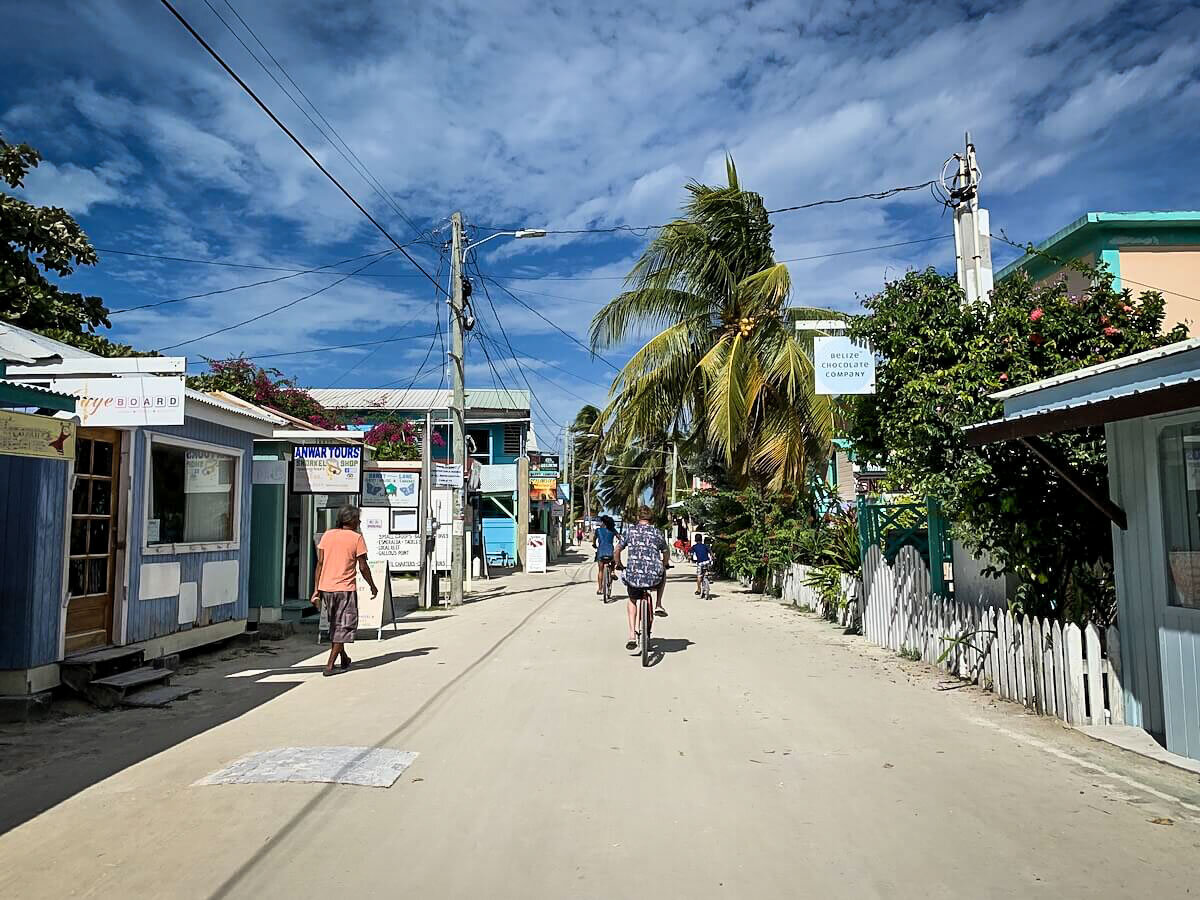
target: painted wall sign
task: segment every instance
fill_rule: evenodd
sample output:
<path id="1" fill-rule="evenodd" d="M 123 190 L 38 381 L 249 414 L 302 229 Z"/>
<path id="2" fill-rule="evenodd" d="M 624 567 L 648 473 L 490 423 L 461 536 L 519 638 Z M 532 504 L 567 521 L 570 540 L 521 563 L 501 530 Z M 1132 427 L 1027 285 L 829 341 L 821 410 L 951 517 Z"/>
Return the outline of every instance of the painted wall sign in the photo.
<path id="1" fill-rule="evenodd" d="M 420 484 L 420 472 L 371 470 L 367 469 L 363 475 L 362 502 L 363 506 L 382 506 L 404 508 L 415 508 L 418 504 Z"/>
<path id="2" fill-rule="evenodd" d="M 75 459 L 75 423 L 43 416 L 0 410 L 0 454 L 54 459 L 71 460 Z"/>
<path id="3" fill-rule="evenodd" d="M 845 337 L 815 337 L 813 362 L 815 375 L 815 393 L 819 395 L 860 394 L 871 394 L 875 392 L 875 358 L 871 347 L 856 343 Z"/>
<path id="4" fill-rule="evenodd" d="M 297 445 L 293 451 L 293 492 L 330 494 L 343 493 L 360 493 L 362 469 L 361 470 L 362 447 L 342 444 L 324 444 L 320 445 Z"/>
<path id="5" fill-rule="evenodd" d="M 184 424 L 184 378 L 172 376 L 139 376 L 133 377 L 79 378 L 53 378 L 50 386 L 55 390 L 73 395 L 77 398 L 76 411 L 83 427 L 117 427 Z"/>
<path id="6" fill-rule="evenodd" d="M 530 477 L 530 499 L 535 502 L 548 501 L 553 501 L 557 499 L 558 482 L 556 477 Z"/>

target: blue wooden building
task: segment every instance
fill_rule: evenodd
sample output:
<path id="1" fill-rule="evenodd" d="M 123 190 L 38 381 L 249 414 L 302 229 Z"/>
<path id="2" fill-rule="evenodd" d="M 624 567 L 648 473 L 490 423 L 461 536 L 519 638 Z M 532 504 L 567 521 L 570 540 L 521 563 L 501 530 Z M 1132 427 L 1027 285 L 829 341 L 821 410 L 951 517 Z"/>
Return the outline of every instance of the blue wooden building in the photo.
<path id="1" fill-rule="evenodd" d="M 994 396 L 1004 401 L 1004 417 L 967 429 L 968 440 L 976 445 L 1005 440 L 1023 440 L 1060 477 L 1069 480 L 1112 524 L 1119 632 L 1126 723 L 1142 727 L 1174 753 L 1200 760 L 1200 339 L 1193 339 L 1004 391 Z M 1105 426 L 1109 477 L 1108 490 L 1084 483 L 1065 461 L 1055 459 L 1038 437 L 1088 426 Z"/>
<path id="2" fill-rule="evenodd" d="M 183 389 L 183 425 L 112 426 L 81 409 L 73 464 L 8 457 L 0 461 L 0 524 L 4 557 L 3 627 L 0 631 L 0 678 L 8 688 L 23 685 L 28 693 L 56 685 L 58 662 L 71 655 L 108 646 L 136 646 L 152 658 L 225 638 L 244 630 L 248 604 L 253 440 L 271 434 L 275 423 L 266 415 L 200 392 Z M 44 349 L 43 357 L 7 366 L 9 376 L 25 385 L 55 390 L 61 380 L 45 368 L 71 360 L 82 366 L 97 356 L 28 332 L 18 335 Z M 115 375 L 136 394 L 157 375 Z"/>

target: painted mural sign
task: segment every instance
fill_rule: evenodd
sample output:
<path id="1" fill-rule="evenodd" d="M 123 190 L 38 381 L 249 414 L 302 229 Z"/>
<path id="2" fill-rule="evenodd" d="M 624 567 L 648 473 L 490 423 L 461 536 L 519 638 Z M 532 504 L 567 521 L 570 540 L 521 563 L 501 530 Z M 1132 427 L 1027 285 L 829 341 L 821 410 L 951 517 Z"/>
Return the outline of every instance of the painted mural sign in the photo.
<path id="1" fill-rule="evenodd" d="M 174 376 L 135 376 L 131 377 L 53 378 L 51 385 L 53 389 L 76 397 L 76 412 L 83 427 L 118 427 L 184 424 L 184 378 Z"/>
<path id="2" fill-rule="evenodd" d="M 819 395 L 870 394 L 875 393 L 875 357 L 870 347 L 853 341 L 847 337 L 831 337 L 824 336 L 814 338 L 813 364 L 815 379 L 815 393 Z"/>
<path id="3" fill-rule="evenodd" d="M 75 459 L 75 427 L 74 423 L 48 417 L 0 410 L 0 454 L 53 459 L 70 460 Z"/>
<path id="4" fill-rule="evenodd" d="M 362 479 L 362 447 L 340 444 L 324 444 L 320 445 L 296 445 L 293 451 L 293 492 L 329 494 L 346 493 L 359 493 Z"/>
<path id="5" fill-rule="evenodd" d="M 363 477 L 362 502 L 363 506 L 382 506 L 400 508 L 414 508 L 418 506 L 420 483 L 420 472 L 366 470 Z"/>

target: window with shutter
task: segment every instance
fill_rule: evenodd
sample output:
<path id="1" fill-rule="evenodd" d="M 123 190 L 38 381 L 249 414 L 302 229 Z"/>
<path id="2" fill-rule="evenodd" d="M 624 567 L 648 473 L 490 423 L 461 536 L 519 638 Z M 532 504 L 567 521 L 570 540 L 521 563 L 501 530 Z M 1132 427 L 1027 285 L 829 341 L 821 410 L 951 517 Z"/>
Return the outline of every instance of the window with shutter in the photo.
<path id="1" fill-rule="evenodd" d="M 503 447 L 504 454 L 508 456 L 519 456 L 522 450 L 522 437 L 523 427 L 521 423 L 509 423 L 504 426 Z"/>

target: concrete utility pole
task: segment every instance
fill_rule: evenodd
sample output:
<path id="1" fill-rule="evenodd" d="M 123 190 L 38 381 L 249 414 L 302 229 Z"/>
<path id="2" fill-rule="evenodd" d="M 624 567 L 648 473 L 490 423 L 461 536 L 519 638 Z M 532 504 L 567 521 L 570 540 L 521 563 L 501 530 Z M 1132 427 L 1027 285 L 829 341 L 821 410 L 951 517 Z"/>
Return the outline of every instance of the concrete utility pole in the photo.
<path id="1" fill-rule="evenodd" d="M 979 206 L 979 186 L 981 175 L 976 159 L 975 149 L 968 132 L 965 138 L 965 154 L 955 154 L 947 163 L 957 159 L 958 171 L 950 185 L 945 183 L 945 167 L 943 171 L 943 183 L 953 209 L 954 233 L 958 282 L 966 294 L 968 302 L 987 298 L 994 285 L 990 243 L 990 220 L 988 211 Z"/>
<path id="2" fill-rule="evenodd" d="M 451 216 L 452 232 L 452 290 L 449 302 L 451 306 L 451 349 L 453 397 L 452 406 L 452 462 L 461 467 L 465 479 L 465 404 L 463 314 L 464 310 L 463 261 L 463 229 L 461 212 L 456 212 Z M 454 487 L 451 532 L 451 580 L 449 606 L 461 605 L 464 596 L 465 560 L 464 524 L 465 488 L 464 482 L 461 478 Z"/>

